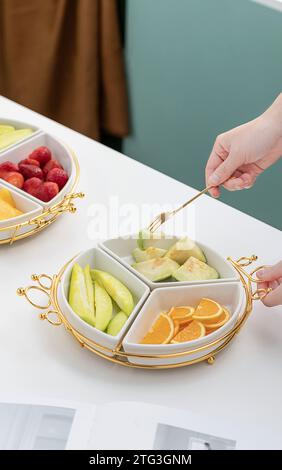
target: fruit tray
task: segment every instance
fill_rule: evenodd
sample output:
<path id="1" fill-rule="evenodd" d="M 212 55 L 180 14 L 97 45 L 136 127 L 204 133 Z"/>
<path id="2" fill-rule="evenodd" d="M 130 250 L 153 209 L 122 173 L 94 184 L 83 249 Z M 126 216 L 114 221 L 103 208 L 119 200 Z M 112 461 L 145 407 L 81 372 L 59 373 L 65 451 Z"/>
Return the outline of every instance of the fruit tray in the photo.
<path id="1" fill-rule="evenodd" d="M 79 178 L 79 165 L 76 155 L 67 146 L 51 135 L 42 130 L 23 122 L 7 120 L 0 117 L 0 191 L 6 191 L 11 198 L 18 214 L 9 216 L 1 220 L 1 207 L 7 208 L 6 201 L 0 205 L 0 245 L 12 244 L 16 241 L 36 234 L 50 225 L 64 212 L 75 212 L 73 199 L 83 197 L 83 193 L 73 193 Z M 15 142 L 7 141 L 7 145 L 3 148 L 4 137 L 11 135 L 15 132 L 24 132 L 27 129 L 30 133 Z M 43 153 L 39 154 L 39 149 L 45 149 L 45 156 Z M 9 134 L 9 129 L 17 129 Z M 45 164 L 43 158 L 47 159 Z"/>
<path id="2" fill-rule="evenodd" d="M 17 294 L 24 297 L 34 307 L 42 311 L 38 317 L 55 326 L 63 325 L 82 347 L 107 360 L 124 366 L 147 369 L 160 369 L 180 367 L 206 361 L 210 364 L 214 363 L 216 355 L 230 343 L 245 323 L 253 308 L 253 301 L 262 298 L 269 290 L 257 288 L 257 279 L 253 276 L 261 266 L 248 273 L 245 268 L 258 259 L 255 255 L 234 260 L 230 258 L 225 260 L 213 251 L 214 262 L 220 264 L 220 279 L 215 282 L 201 282 L 171 283 L 170 286 L 152 288 L 147 279 L 143 280 L 131 270 L 117 257 L 110 255 L 103 247 L 105 243 L 77 255 L 66 263 L 57 274 L 51 276 L 46 274 L 32 275 L 31 278 L 34 284 L 17 290 Z M 134 308 L 118 333 L 114 337 L 99 330 L 79 317 L 73 310 L 68 301 L 68 295 L 73 267 L 78 263 L 84 267 L 91 263 L 98 272 L 107 272 L 115 276 L 129 288 L 134 298 Z M 228 321 L 221 327 L 207 335 L 198 339 L 174 344 L 142 344 L 140 341 L 160 312 L 168 309 L 173 305 L 184 305 L 196 303 L 203 297 L 215 299 L 227 308 L 231 314 Z M 124 241 L 124 252 L 128 252 L 127 241 Z"/>

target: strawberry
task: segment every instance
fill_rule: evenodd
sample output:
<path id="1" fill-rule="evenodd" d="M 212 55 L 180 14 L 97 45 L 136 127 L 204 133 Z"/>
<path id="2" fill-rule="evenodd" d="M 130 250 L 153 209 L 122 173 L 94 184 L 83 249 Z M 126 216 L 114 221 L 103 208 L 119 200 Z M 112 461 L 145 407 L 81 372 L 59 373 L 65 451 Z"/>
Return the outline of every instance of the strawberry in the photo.
<path id="1" fill-rule="evenodd" d="M 51 161 L 52 156 L 51 152 L 49 148 L 45 146 L 41 146 L 34 150 L 28 157 L 28 158 L 37 160 L 42 168 L 46 164 L 50 159 Z"/>
<path id="2" fill-rule="evenodd" d="M 12 172 L 7 172 L 6 176 L 3 179 L 7 182 L 18 188 L 22 188 L 24 184 L 24 178 L 22 174 L 18 172 L 10 171 Z"/>
<path id="3" fill-rule="evenodd" d="M 62 169 L 58 168 L 54 168 L 48 172 L 46 179 L 47 182 L 53 182 L 57 184 L 60 190 L 61 189 L 62 189 L 68 180 L 68 176 L 66 172 Z"/>
<path id="4" fill-rule="evenodd" d="M 28 179 L 34 177 L 40 178 L 42 181 L 44 178 L 43 172 L 42 170 L 39 166 L 26 164 L 25 163 L 21 163 L 20 165 L 19 163 L 19 170 L 25 179 Z"/>
<path id="5" fill-rule="evenodd" d="M 26 192 L 34 196 L 36 196 L 36 194 L 40 186 L 43 184 L 41 179 L 36 177 L 34 177 L 27 179 L 24 183 L 23 188 Z"/>
<path id="6" fill-rule="evenodd" d="M 6 161 L 0 164 L 0 171 L 4 171 L 9 172 L 13 171 L 14 172 L 18 172 L 19 170 L 18 165 L 9 161 Z"/>
<path id="7" fill-rule="evenodd" d="M 22 160 L 21 160 L 18 165 L 20 166 L 22 164 L 34 165 L 40 167 L 40 165 L 39 161 L 35 160 L 36 159 L 27 158 Z"/>
<path id="8" fill-rule="evenodd" d="M 55 168 L 59 168 L 62 169 L 62 167 L 58 161 L 54 159 L 50 159 L 43 168 L 43 171 L 45 175 L 47 175 L 49 171 Z"/>
<path id="9" fill-rule="evenodd" d="M 44 202 L 48 202 L 56 196 L 59 192 L 59 188 L 57 184 L 53 182 L 46 182 L 40 185 L 34 196 Z"/>

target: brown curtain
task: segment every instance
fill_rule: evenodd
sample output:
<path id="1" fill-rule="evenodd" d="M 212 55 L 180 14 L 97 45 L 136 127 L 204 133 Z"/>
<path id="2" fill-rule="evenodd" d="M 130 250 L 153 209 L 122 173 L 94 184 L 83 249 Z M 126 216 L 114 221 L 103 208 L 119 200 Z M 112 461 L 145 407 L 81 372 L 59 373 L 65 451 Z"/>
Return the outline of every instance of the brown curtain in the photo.
<path id="1" fill-rule="evenodd" d="M 122 49 L 120 39 L 116 0 L 0 0 L 0 94 L 24 105 L 93 138 L 99 139 L 102 130 L 116 136 L 125 136 L 128 132 L 128 107 Z"/>

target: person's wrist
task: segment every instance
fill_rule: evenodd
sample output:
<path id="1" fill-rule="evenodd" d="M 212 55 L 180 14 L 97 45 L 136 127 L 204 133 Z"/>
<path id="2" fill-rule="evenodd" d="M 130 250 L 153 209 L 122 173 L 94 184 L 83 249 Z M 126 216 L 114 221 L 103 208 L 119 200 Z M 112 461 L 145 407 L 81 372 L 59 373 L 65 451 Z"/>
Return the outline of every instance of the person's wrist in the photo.
<path id="1" fill-rule="evenodd" d="M 259 118 L 263 124 L 264 127 L 272 131 L 274 138 L 276 137 L 278 139 L 282 138 L 282 93 L 280 93 L 274 102 Z"/>

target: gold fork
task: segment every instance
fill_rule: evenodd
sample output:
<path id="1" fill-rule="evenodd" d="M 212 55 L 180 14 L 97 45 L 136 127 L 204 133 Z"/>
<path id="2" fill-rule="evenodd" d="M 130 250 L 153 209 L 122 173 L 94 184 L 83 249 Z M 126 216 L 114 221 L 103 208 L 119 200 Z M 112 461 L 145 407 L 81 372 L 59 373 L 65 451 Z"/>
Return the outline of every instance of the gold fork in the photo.
<path id="1" fill-rule="evenodd" d="M 209 191 L 212 187 L 213 186 L 209 186 L 204 189 L 175 210 L 161 213 L 154 219 L 148 227 L 148 230 L 152 233 L 154 233 L 160 226 L 166 222 L 177 213 L 181 210 L 185 208 L 186 206 L 194 201 L 202 195 Z"/>

